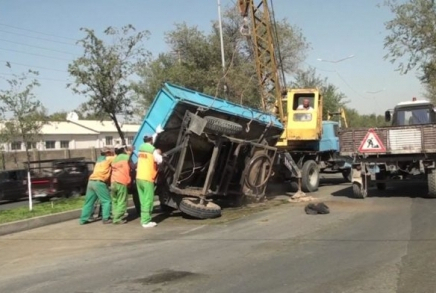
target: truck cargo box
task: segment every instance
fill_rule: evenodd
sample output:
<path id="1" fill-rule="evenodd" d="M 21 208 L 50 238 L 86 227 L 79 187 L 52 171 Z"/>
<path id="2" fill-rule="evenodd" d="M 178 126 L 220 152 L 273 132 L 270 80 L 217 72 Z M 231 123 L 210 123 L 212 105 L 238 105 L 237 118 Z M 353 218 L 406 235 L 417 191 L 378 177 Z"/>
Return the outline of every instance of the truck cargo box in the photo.
<path id="1" fill-rule="evenodd" d="M 161 90 L 158 92 L 148 111 L 138 132 L 134 139 L 133 144 L 136 149 L 142 144 L 144 134 L 154 134 L 160 125 L 165 131 L 158 136 L 155 145 L 164 152 L 176 147 L 178 133 L 181 127 L 181 123 L 187 110 L 202 117 L 207 116 L 212 116 L 241 124 L 245 129 L 237 138 L 245 140 L 257 140 L 268 126 L 268 130 L 265 136 L 267 143 L 272 146 L 276 144 L 278 138 L 284 130 L 283 126 L 274 115 L 265 113 L 255 109 L 247 107 L 185 88 L 169 83 L 165 83 Z M 132 160 L 137 162 L 137 151 L 135 151 Z M 202 144 L 196 146 L 200 148 Z"/>
<path id="2" fill-rule="evenodd" d="M 436 153 L 436 124 L 427 124 L 425 125 L 421 125 L 374 128 L 373 131 L 378 137 L 385 148 L 385 150 L 366 152 L 369 155 L 384 155 L 409 154 Z M 355 129 L 346 129 L 341 131 L 339 135 L 340 143 L 340 151 L 341 155 L 361 154 L 366 153 L 358 150 L 369 130 L 368 128 L 357 128 Z"/>
<path id="3" fill-rule="evenodd" d="M 156 96 L 147 113 L 133 143 L 135 150 L 132 158 L 133 162 L 137 162 L 137 150 L 142 143 L 144 135 L 152 135 L 163 129 L 155 138 L 154 145 L 164 153 L 164 160 L 159 169 L 155 192 L 159 197 L 162 209 L 177 209 L 190 216 L 198 218 L 213 218 L 221 215 L 221 209 L 216 201 L 229 200 L 240 203 L 247 197 L 259 199 L 264 196 L 268 180 L 272 173 L 272 166 L 277 152 L 276 143 L 284 130 L 282 125 L 273 115 L 174 85 L 166 83 Z"/>

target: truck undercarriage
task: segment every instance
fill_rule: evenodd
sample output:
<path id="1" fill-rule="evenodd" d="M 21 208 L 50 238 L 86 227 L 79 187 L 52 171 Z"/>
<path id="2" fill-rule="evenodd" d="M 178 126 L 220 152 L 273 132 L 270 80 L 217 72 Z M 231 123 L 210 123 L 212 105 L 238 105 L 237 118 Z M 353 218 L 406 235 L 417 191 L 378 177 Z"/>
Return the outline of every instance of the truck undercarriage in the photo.
<path id="1" fill-rule="evenodd" d="M 181 211 L 196 218 L 209 218 L 221 216 L 221 208 L 212 201 L 218 198 L 229 199 L 240 202 L 247 196 L 259 199 L 265 195 L 265 188 L 272 171 L 272 167 L 276 152 L 276 148 L 268 145 L 262 136 L 254 141 L 241 139 L 234 137 L 241 130 L 239 125 L 219 118 L 209 116 L 204 118 L 187 111 L 183 120 L 175 148 L 169 150 L 164 153 L 164 162 L 159 173 L 156 192 L 160 198 L 161 204 Z"/>

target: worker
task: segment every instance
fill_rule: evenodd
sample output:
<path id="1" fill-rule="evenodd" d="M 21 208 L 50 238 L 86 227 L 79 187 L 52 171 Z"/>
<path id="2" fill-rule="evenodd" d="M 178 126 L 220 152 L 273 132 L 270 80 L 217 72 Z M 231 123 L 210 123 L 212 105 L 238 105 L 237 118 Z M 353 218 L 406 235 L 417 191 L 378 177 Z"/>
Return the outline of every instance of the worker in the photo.
<path id="1" fill-rule="evenodd" d="M 310 102 L 309 99 L 305 98 L 303 101 L 303 104 L 299 105 L 297 108 L 297 110 L 312 110 L 314 109 L 310 106 Z"/>
<path id="2" fill-rule="evenodd" d="M 130 174 L 131 182 L 129 186 L 128 192 L 132 195 L 132 199 L 134 204 L 137 215 L 140 217 L 141 213 L 139 196 L 138 191 L 136 184 L 136 165 L 131 159 L 133 154 L 134 148 L 133 146 L 127 149 L 127 152 L 130 156 L 129 162 L 130 168 Z"/>
<path id="3" fill-rule="evenodd" d="M 154 183 L 156 179 L 158 170 L 157 165 L 161 163 L 163 159 L 160 150 L 155 148 L 153 144 L 153 135 L 145 135 L 143 139 L 144 143 L 139 146 L 138 154 L 136 181 L 141 207 L 141 223 L 143 228 L 151 228 L 156 226 L 157 224 L 151 221 L 152 219 L 151 215 L 153 210 L 154 194 Z"/>
<path id="4" fill-rule="evenodd" d="M 127 222 L 125 215 L 127 211 L 128 187 L 131 182 L 130 175 L 130 168 L 129 163 L 130 157 L 126 150 L 126 146 L 115 146 L 115 154 L 116 156 L 113 160 L 111 164 L 112 169 L 111 178 L 111 188 L 112 208 L 113 224 L 123 224 Z"/>
<path id="5" fill-rule="evenodd" d="M 102 208 L 102 220 L 103 224 L 107 224 L 111 223 L 110 215 L 111 211 L 111 199 L 108 184 L 110 180 L 111 172 L 111 164 L 114 158 L 113 151 L 108 148 L 104 148 L 97 160 L 92 174 L 90 175 L 86 192 L 85 201 L 79 222 L 82 225 L 92 222 L 90 218 L 94 210 L 94 206 L 97 199 L 100 201 Z"/>

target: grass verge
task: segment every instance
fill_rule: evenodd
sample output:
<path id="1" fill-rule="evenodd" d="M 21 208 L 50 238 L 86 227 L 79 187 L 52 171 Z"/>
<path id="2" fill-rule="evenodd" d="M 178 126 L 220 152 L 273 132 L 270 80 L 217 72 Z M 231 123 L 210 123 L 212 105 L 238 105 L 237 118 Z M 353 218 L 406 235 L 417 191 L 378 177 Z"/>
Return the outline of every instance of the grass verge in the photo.
<path id="1" fill-rule="evenodd" d="M 8 210 L 4 210 L 0 211 L 0 224 L 2 224 L 31 218 L 41 216 L 64 212 L 82 208 L 84 201 L 84 196 L 79 198 L 61 199 L 48 202 L 35 204 L 30 212 L 28 206 L 19 207 Z"/>

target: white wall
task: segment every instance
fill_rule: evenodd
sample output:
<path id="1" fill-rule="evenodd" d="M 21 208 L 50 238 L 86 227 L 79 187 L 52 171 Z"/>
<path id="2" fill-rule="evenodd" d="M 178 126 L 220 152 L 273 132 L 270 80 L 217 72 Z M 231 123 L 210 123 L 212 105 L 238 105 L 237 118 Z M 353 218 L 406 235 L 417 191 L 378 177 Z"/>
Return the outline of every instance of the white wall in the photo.
<path id="1" fill-rule="evenodd" d="M 36 146 L 38 150 L 50 150 L 46 148 L 46 141 L 55 141 L 55 149 L 61 149 L 61 141 L 69 141 L 69 149 L 74 149 L 99 148 L 106 146 L 106 137 L 111 136 L 112 138 L 112 144 L 107 146 L 113 146 L 120 142 L 121 140 L 117 132 L 112 133 L 94 134 L 85 135 L 81 134 L 72 134 L 46 135 L 42 135 L 39 142 L 37 142 Z M 128 145 L 132 143 L 131 139 L 136 135 L 132 133 L 126 133 L 125 136 Z M 5 151 L 12 151 L 11 144 L 0 144 L 1 149 Z M 22 142 L 21 147 L 21 151 L 25 151 L 25 146 Z M 18 149 L 13 151 L 19 151 Z"/>

